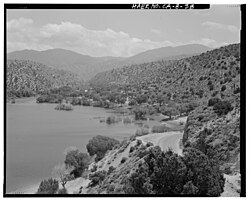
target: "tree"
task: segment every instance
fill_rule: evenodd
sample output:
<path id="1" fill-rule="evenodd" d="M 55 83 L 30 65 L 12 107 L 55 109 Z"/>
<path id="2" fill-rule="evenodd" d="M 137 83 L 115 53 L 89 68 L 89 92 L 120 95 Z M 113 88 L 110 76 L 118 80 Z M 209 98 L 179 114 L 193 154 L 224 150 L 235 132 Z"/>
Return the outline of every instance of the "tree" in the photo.
<path id="1" fill-rule="evenodd" d="M 59 164 L 55 166 L 52 172 L 53 176 L 58 179 L 59 179 L 60 182 L 64 189 L 65 189 L 65 186 L 67 182 L 73 179 L 73 175 L 72 177 L 71 172 L 72 172 L 74 168 L 71 166 L 70 165 L 67 169 L 65 164 Z"/>
<path id="2" fill-rule="evenodd" d="M 132 112 L 133 112 L 135 116 L 135 120 L 145 120 L 146 110 L 144 108 L 140 107 L 135 107 L 137 108 L 134 108 Z"/>
<path id="3" fill-rule="evenodd" d="M 223 191 L 225 181 L 217 163 L 209 159 L 205 154 L 198 150 L 190 147 L 184 149 L 184 156 L 179 156 L 170 150 L 164 152 L 157 146 L 149 149 L 144 157 L 144 162 L 140 163 L 136 170 L 129 178 L 129 185 L 125 187 L 130 188 L 129 191 L 134 194 L 164 194 L 173 195 L 178 194 L 210 196 L 219 196 Z"/>
<path id="4" fill-rule="evenodd" d="M 58 181 L 55 179 L 50 178 L 47 180 L 43 180 L 40 184 L 38 189 L 37 194 L 55 194 L 57 191 L 59 187 Z"/>
<path id="5" fill-rule="evenodd" d="M 81 176 L 82 172 L 86 169 L 87 169 L 90 161 L 90 158 L 88 154 L 80 152 L 78 149 L 74 149 L 67 152 L 66 157 L 64 162 L 66 166 L 66 168 L 73 167 L 72 174 L 73 174 L 75 178 Z"/>
<path id="6" fill-rule="evenodd" d="M 88 143 L 86 147 L 88 152 L 90 156 L 92 156 L 96 154 L 96 158 L 95 160 L 96 162 L 102 159 L 107 151 L 112 149 L 112 148 L 118 144 L 119 144 L 119 141 L 112 138 L 111 138 L 104 136 L 99 135 L 94 137 L 93 137 Z"/>
<path id="7" fill-rule="evenodd" d="M 178 115 L 179 114 L 178 110 L 174 107 L 170 107 L 166 106 L 164 107 L 163 107 L 161 111 L 162 113 L 163 114 L 168 116 L 169 118 L 170 119 L 171 119 L 173 115 Z"/>
<path id="8" fill-rule="evenodd" d="M 217 103 L 221 102 L 222 101 L 218 98 L 212 98 L 210 99 L 209 99 L 208 104 L 209 108 L 211 106 L 213 106 Z"/>
<path id="9" fill-rule="evenodd" d="M 230 102 L 225 100 L 226 101 L 219 101 L 219 102 L 214 104 L 213 108 L 214 112 L 218 114 L 219 115 L 225 115 L 229 112 L 233 110 L 233 108 Z"/>
<path id="10" fill-rule="evenodd" d="M 184 155 L 183 160 L 188 170 L 187 176 L 187 180 L 192 181 L 192 182 L 198 189 L 198 195 L 211 196 L 219 196 L 223 191 L 225 180 L 222 173 L 219 169 L 219 166 L 212 160 L 208 159 L 208 157 L 203 153 L 197 149 L 193 148 L 186 148 L 183 152 Z"/>

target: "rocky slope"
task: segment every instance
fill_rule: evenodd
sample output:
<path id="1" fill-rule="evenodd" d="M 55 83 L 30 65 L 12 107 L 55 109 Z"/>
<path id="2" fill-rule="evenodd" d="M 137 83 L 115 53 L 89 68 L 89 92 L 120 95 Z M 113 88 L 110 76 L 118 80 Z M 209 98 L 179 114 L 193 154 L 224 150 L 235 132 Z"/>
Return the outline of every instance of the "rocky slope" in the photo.
<path id="1" fill-rule="evenodd" d="M 6 68 L 6 79 L 7 93 L 7 97 L 20 97 L 31 96 L 40 92 L 42 92 L 53 88 L 57 88 L 63 86 L 77 87 L 77 86 L 81 85 L 81 80 L 73 73 L 62 70 L 57 70 L 46 66 L 42 64 L 31 61 L 23 60 L 8 60 Z"/>
<path id="2" fill-rule="evenodd" d="M 153 94 L 165 94 L 169 92 L 177 99 L 192 99 L 196 97 L 200 98 L 205 97 L 207 98 L 211 96 L 226 96 L 230 97 L 233 91 L 239 89 L 240 73 L 239 51 L 240 47 L 239 44 L 234 44 L 207 52 L 199 55 L 174 61 L 159 61 L 141 64 L 142 65 L 133 65 L 100 73 L 90 80 L 90 83 L 95 86 L 114 85 L 127 85 L 132 87 L 136 92 L 141 93 L 142 89 L 149 95 Z M 222 89 L 224 84 L 226 88 Z"/>
<path id="3" fill-rule="evenodd" d="M 185 129 L 183 141 L 185 146 L 194 146 L 200 149 L 213 158 L 219 160 L 222 169 L 230 173 L 239 172 L 240 144 L 240 44 L 233 44 L 195 56 L 174 61 L 160 61 L 130 66 L 98 74 L 91 81 L 91 85 L 124 85 L 132 89 L 138 94 L 145 94 L 151 99 L 160 95 L 164 96 L 170 94 L 171 99 L 179 103 L 192 101 L 195 100 L 199 102 L 200 106 L 189 115 Z M 214 98 L 219 99 L 220 102 L 216 105 L 208 105 L 208 100 Z"/>

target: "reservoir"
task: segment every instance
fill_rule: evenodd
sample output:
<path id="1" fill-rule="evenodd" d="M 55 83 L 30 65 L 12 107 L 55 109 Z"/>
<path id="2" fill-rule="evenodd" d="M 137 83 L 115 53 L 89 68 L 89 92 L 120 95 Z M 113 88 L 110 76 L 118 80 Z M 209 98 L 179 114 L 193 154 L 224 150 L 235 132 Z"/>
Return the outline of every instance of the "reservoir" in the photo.
<path id="1" fill-rule="evenodd" d="M 34 100 L 25 102 L 13 104 L 7 104 L 6 123 L 6 181 L 7 193 L 39 183 L 44 179 L 51 176 L 52 168 L 59 163 L 63 163 L 65 158 L 64 151 L 67 147 L 77 147 L 81 152 L 86 152 L 86 146 L 91 138 L 97 135 L 102 135 L 121 140 L 134 134 L 138 126 L 134 124 L 123 124 L 122 122 L 110 125 L 104 123 L 100 123 L 100 118 L 105 118 L 111 115 L 110 111 L 100 108 L 93 107 L 75 106 L 73 111 L 59 111 L 55 110 L 55 104 L 36 104 Z"/>

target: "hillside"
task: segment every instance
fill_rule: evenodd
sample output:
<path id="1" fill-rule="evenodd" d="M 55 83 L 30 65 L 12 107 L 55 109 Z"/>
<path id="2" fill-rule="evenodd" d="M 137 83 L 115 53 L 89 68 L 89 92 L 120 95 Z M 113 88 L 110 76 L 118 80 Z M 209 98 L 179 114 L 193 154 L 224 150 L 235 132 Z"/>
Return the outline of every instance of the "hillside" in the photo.
<path id="1" fill-rule="evenodd" d="M 139 63 L 144 63 L 158 60 L 163 59 L 169 57 L 169 58 L 172 57 L 188 55 L 192 55 L 199 54 L 210 50 L 212 49 L 208 47 L 203 45 L 197 44 L 190 44 L 188 45 L 183 45 L 175 47 L 164 47 L 146 51 L 138 54 L 129 58 L 130 63 L 135 62 L 132 64 Z"/>
<path id="2" fill-rule="evenodd" d="M 44 91 L 54 88 L 65 86 L 75 87 L 81 85 L 81 80 L 75 74 L 63 70 L 59 70 L 51 68 L 42 64 L 30 61 L 24 60 L 7 60 L 6 75 L 7 97 L 23 97 L 31 96 Z"/>
<path id="3" fill-rule="evenodd" d="M 123 66 L 134 64 L 138 64 L 157 60 L 162 59 L 167 60 L 174 59 L 178 59 L 186 57 L 190 55 L 198 54 L 211 49 L 207 47 L 202 45 L 183 45 L 185 46 L 173 47 L 166 47 L 147 51 L 128 58 L 122 57 L 92 57 L 87 55 L 83 55 L 75 52 L 63 49 L 50 49 L 45 51 L 25 50 L 12 52 L 7 55 L 8 59 L 14 59 L 29 60 L 41 63 L 54 68 L 58 69 L 62 69 L 76 73 L 80 75 L 84 80 L 88 80 L 98 73 L 115 68 L 119 68 Z"/>
<path id="4" fill-rule="evenodd" d="M 111 87 L 123 87 L 130 93 L 143 96 L 149 104 L 164 102 L 168 105 L 168 102 L 181 104 L 196 101 L 199 105 L 194 111 L 189 114 L 183 138 L 184 146 L 193 146 L 201 150 L 213 158 L 218 160 L 222 169 L 227 173 L 239 172 L 240 134 L 240 44 L 233 44 L 195 56 L 175 61 L 160 61 L 130 66 L 98 74 L 91 80 L 91 84 L 96 87 Z"/>
<path id="5" fill-rule="evenodd" d="M 174 61 L 164 61 L 164 60 L 137 65 L 133 65 L 100 73 L 90 80 L 90 83 L 95 86 L 99 86 L 122 85 L 127 86 L 140 93 L 146 93 L 152 100 L 156 94 L 166 95 L 168 92 L 178 100 L 183 100 L 188 99 L 199 98 L 214 96 L 231 96 L 233 89 L 237 89 L 239 86 L 239 75 L 240 71 L 239 58 L 239 44 L 231 45 L 214 50 L 195 56 Z M 222 93 L 221 88 L 224 84 L 226 88 Z"/>

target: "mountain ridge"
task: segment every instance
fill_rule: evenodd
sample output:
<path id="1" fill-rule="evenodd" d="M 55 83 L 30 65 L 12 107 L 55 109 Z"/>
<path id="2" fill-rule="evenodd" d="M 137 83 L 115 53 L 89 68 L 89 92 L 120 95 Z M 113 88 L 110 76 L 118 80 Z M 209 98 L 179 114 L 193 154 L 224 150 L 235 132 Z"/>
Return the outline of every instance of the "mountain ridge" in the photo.
<path id="1" fill-rule="evenodd" d="M 149 50 L 135 55 L 130 57 L 114 57 L 110 56 L 100 57 L 94 57 L 87 55 L 83 55 L 79 53 L 69 50 L 59 48 L 53 49 L 49 49 L 44 51 L 28 50 L 23 50 L 19 51 L 11 52 L 7 54 L 8 59 L 30 60 L 36 62 L 42 63 L 43 64 L 57 69 L 61 69 L 73 72 L 83 77 L 83 79 L 88 80 L 98 73 L 104 71 L 115 68 L 119 68 L 123 66 L 134 64 L 139 64 L 143 63 L 157 60 L 162 59 L 166 60 L 177 59 L 184 57 L 187 57 L 194 54 L 198 54 L 206 51 L 210 49 L 210 48 L 203 45 L 196 44 L 196 47 L 193 51 L 194 45 L 186 45 L 175 47 L 164 47 L 156 49 Z M 183 46 L 184 50 L 181 50 Z"/>

